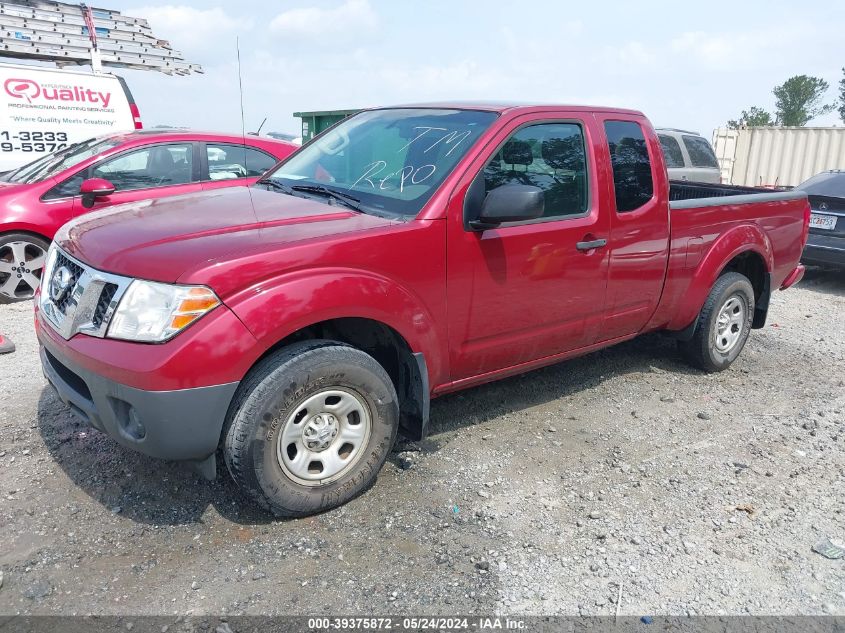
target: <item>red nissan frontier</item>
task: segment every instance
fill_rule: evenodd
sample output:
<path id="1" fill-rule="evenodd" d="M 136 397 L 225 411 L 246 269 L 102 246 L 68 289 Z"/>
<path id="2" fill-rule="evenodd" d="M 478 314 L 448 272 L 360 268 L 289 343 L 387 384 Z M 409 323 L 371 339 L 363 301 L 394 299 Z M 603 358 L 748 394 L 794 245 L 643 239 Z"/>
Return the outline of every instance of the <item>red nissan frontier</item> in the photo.
<path id="1" fill-rule="evenodd" d="M 128 204 L 75 220 L 56 235 L 34 306 L 44 374 L 73 411 L 126 447 L 160 458 L 191 461 L 206 477 L 214 478 L 218 448 L 235 482 L 260 506 L 280 516 L 302 516 L 343 504 L 372 485 L 399 432 L 415 440 L 426 436 L 431 398 L 598 350 L 647 332 L 664 331 L 677 338 L 684 356 L 705 372 L 725 370 L 737 358 L 753 328 L 764 327 L 771 293 L 797 283 L 804 273 L 799 261 L 808 233 L 809 205 L 803 191 L 757 193 L 741 188 L 668 182 L 659 139 L 640 112 L 609 108 L 448 103 L 367 110 L 341 122 L 290 156 L 253 185 Z"/>

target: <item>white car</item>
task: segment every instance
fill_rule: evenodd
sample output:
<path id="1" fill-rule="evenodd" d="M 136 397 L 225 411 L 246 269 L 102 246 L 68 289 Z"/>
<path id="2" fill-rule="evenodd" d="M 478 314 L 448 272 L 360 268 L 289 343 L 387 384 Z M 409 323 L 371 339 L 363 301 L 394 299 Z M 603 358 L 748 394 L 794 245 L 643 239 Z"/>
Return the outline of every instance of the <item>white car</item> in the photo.
<path id="1" fill-rule="evenodd" d="M 670 180 L 686 181 L 717 184 L 721 182 L 720 169 L 716 156 L 709 142 L 703 137 L 697 133 L 673 128 L 657 128 L 656 130 L 662 147 Z"/>

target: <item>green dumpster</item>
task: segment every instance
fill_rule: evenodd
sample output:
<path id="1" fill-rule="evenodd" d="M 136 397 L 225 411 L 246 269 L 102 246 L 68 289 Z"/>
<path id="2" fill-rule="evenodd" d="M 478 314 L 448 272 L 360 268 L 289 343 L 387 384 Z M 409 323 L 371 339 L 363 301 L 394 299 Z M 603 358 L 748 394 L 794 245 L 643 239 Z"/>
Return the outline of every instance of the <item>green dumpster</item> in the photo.
<path id="1" fill-rule="evenodd" d="M 302 140 L 303 144 L 309 141 L 318 134 L 343 119 L 361 110 L 334 110 L 332 111 L 295 112 L 293 116 L 300 118 L 302 122 Z"/>

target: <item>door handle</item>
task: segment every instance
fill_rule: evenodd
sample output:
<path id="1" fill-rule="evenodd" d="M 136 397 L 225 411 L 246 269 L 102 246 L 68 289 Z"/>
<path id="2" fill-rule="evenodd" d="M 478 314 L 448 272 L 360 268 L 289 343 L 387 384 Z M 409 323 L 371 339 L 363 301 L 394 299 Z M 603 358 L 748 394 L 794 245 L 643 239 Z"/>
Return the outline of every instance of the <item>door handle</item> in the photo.
<path id="1" fill-rule="evenodd" d="M 576 248 L 580 251 L 587 251 L 598 248 L 604 247 L 607 243 L 607 239 L 596 239 L 596 240 L 576 242 Z"/>

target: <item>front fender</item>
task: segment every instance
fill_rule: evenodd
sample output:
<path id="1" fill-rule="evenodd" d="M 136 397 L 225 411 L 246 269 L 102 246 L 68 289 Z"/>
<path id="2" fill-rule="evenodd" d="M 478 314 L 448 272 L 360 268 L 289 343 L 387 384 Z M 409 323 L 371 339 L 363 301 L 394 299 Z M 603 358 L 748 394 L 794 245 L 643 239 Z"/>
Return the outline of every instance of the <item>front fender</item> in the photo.
<path id="1" fill-rule="evenodd" d="M 226 303 L 257 339 L 260 356 L 281 340 L 304 328 L 326 320 L 341 318 L 362 318 L 374 320 L 389 326 L 402 336 L 413 352 L 422 352 L 425 356 L 431 381 L 443 379 L 445 369 L 441 360 L 448 357 L 438 334 L 433 315 L 422 299 L 409 289 L 392 280 L 372 272 L 358 269 L 332 268 L 328 269 L 311 269 L 283 275 L 256 285 L 226 299 Z"/>
<path id="2" fill-rule="evenodd" d="M 764 261 L 767 273 L 771 273 L 773 266 L 773 252 L 771 243 L 767 235 L 756 224 L 743 224 L 730 229 L 716 239 L 702 258 L 692 276 L 687 290 L 676 314 L 668 326 L 668 330 L 682 330 L 694 322 L 715 282 L 729 262 L 737 256 L 750 251 L 759 255 Z"/>

